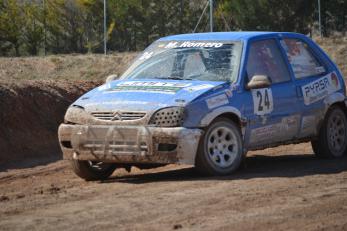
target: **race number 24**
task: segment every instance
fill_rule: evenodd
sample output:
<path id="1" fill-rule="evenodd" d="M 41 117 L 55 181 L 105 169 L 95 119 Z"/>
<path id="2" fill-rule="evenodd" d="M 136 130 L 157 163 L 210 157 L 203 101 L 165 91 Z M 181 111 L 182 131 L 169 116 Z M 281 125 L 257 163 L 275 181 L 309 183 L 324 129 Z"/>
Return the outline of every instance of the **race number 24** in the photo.
<path id="1" fill-rule="evenodd" d="M 270 88 L 261 88 L 263 89 L 258 89 L 252 90 L 252 94 L 254 106 L 254 113 L 257 115 L 263 115 L 271 113 L 273 110 L 273 99 L 272 92 Z"/>

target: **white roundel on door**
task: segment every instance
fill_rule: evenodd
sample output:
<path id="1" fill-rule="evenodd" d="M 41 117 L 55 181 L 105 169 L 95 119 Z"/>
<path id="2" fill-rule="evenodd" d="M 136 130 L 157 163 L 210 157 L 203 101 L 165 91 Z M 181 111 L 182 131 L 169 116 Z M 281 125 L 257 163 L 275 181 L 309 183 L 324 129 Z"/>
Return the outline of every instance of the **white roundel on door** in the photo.
<path id="1" fill-rule="evenodd" d="M 271 113 L 273 110 L 273 99 L 272 92 L 270 88 L 262 88 L 260 89 L 254 89 L 252 90 L 252 94 L 254 106 L 254 114 L 259 115 L 263 115 Z"/>

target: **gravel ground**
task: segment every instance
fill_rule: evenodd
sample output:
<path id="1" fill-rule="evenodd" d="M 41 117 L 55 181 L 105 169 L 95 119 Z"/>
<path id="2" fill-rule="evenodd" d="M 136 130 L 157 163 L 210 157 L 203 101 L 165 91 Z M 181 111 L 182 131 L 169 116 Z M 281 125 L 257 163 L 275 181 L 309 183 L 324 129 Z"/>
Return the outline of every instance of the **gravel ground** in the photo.
<path id="1" fill-rule="evenodd" d="M 135 168 L 129 173 L 122 169 L 117 170 L 109 180 L 100 182 L 85 182 L 74 175 L 67 162 L 62 160 L 44 164 L 35 163 L 33 168 L 29 160 L 0 166 L 0 230 L 21 230 L 25 229 L 46 230 L 245 230 L 347 230 L 347 157 L 336 160 L 317 159 L 313 154 L 309 144 L 284 146 L 263 151 L 251 152 L 247 157 L 245 167 L 232 176 L 222 177 L 202 177 L 196 174 L 191 167 L 172 165 L 150 170 L 139 170 Z"/>

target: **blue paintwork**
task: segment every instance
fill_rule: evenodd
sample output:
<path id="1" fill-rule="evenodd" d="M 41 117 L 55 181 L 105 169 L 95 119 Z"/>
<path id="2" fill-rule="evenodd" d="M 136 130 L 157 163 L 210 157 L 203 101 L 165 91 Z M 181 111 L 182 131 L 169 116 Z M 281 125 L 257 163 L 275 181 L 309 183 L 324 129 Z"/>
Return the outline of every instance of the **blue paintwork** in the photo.
<path id="1" fill-rule="evenodd" d="M 104 111 L 115 110 L 138 111 L 150 111 L 157 110 L 164 107 L 175 106 L 183 106 L 187 104 L 203 94 L 210 91 L 214 87 L 223 84 L 223 82 L 203 81 L 172 80 L 152 79 L 148 79 L 146 80 L 120 80 L 107 83 L 89 92 L 78 99 L 74 104 L 84 107 L 88 111 Z M 123 83 L 135 83 L 137 82 L 151 82 L 179 84 L 185 84 L 189 85 L 174 93 L 155 92 L 147 91 L 111 91 L 114 87 Z M 190 91 L 191 87 L 203 85 L 204 84 L 212 85 L 208 88 L 195 91 Z"/>
<path id="2" fill-rule="evenodd" d="M 175 35 L 169 36 L 159 39 L 159 41 L 165 41 L 178 40 L 176 41 L 185 40 L 190 40 L 203 41 L 207 40 L 214 41 L 212 40 L 227 41 L 246 41 L 250 39 L 256 38 L 260 38 L 273 35 L 278 35 L 278 32 L 216 32 L 212 33 L 195 33 L 189 34 Z M 282 34 L 286 34 L 288 33 L 284 33 Z"/>
<path id="3" fill-rule="evenodd" d="M 327 73 L 335 72 L 341 86 L 341 90 L 337 91 L 345 96 L 345 84 L 341 73 L 336 66 L 321 48 L 315 44 L 312 40 L 301 34 L 282 32 L 217 32 L 213 33 L 204 33 L 177 35 L 170 36 L 159 39 L 159 41 L 232 41 L 240 41 L 243 45 L 242 55 L 238 79 L 235 83 L 207 81 L 171 80 L 156 79 L 140 80 L 123 80 L 113 81 L 91 91 L 80 98 L 74 104 L 84 107 L 88 111 L 93 111 L 97 110 L 101 111 L 116 110 L 139 111 L 155 111 L 165 107 L 176 106 L 185 106 L 186 116 L 184 124 L 185 127 L 193 128 L 200 127 L 202 119 L 208 115 L 212 115 L 215 110 L 222 107 L 232 107 L 239 111 L 241 115 L 240 120 L 247 122 L 244 132 L 244 141 L 246 147 L 257 147 L 250 142 L 250 135 L 252 130 L 266 126 L 276 125 L 281 122 L 283 118 L 294 115 L 297 115 L 299 126 L 298 131 L 287 139 L 300 138 L 300 128 L 303 122 L 302 119 L 305 116 L 316 115 L 318 111 L 322 111 L 324 107 L 323 99 L 309 105 L 304 104 L 303 94 L 301 87 L 322 77 L 319 75 L 301 79 L 295 79 L 293 72 L 287 59 L 283 47 L 279 45 L 282 38 L 295 38 L 305 42 L 310 48 L 316 57 L 323 63 Z M 246 73 L 245 66 L 248 55 L 249 46 L 252 42 L 271 38 L 276 40 L 284 58 L 289 70 L 291 78 L 288 82 L 271 85 L 273 100 L 273 111 L 265 116 L 254 115 L 254 101 L 252 97 L 251 91 L 245 89 L 246 79 Z M 183 88 L 173 93 L 155 92 L 147 91 L 112 91 L 113 88 L 125 83 L 126 82 L 153 82 L 173 84 L 189 84 L 189 86 Z M 209 108 L 206 102 L 208 99 L 222 94 L 227 95 L 228 103 L 214 108 Z M 204 89 L 193 91 L 189 90 L 189 88 L 206 84 L 211 86 Z M 269 136 L 268 143 L 270 143 L 273 137 Z"/>

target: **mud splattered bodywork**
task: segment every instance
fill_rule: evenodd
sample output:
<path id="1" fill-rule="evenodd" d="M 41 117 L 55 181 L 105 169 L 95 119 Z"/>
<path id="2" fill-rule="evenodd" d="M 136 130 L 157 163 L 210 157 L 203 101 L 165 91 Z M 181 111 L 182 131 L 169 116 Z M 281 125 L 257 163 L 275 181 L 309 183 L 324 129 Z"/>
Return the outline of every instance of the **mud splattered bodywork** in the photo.
<path id="1" fill-rule="evenodd" d="M 155 163 L 166 164 L 171 163 L 194 164 L 194 160 L 198 142 L 202 131 L 199 129 L 173 128 L 160 128 L 141 126 L 89 125 L 64 125 L 59 128 L 60 139 L 63 146 L 64 158 L 68 159 L 91 160 L 97 160 L 105 162 L 128 163 Z"/>
<path id="2" fill-rule="evenodd" d="M 150 119 L 149 113 L 133 112 L 126 122 L 123 120 L 125 115 L 129 116 L 129 113 L 126 114 L 119 111 L 110 115 L 111 119 L 107 118 L 107 113 L 103 112 L 93 113 L 90 114 L 80 107 L 73 106 L 68 109 L 65 117 L 65 121 L 73 121 L 77 124 L 62 124 L 59 128 L 59 137 L 65 160 L 66 159 L 93 160 L 101 160 L 105 162 L 130 163 L 174 163 L 193 164 L 197 147 L 202 131 L 201 129 L 189 129 L 182 127 L 168 127 L 164 128 L 152 126 L 148 126 Z M 112 119 L 119 116 L 121 120 L 116 121 Z"/>

